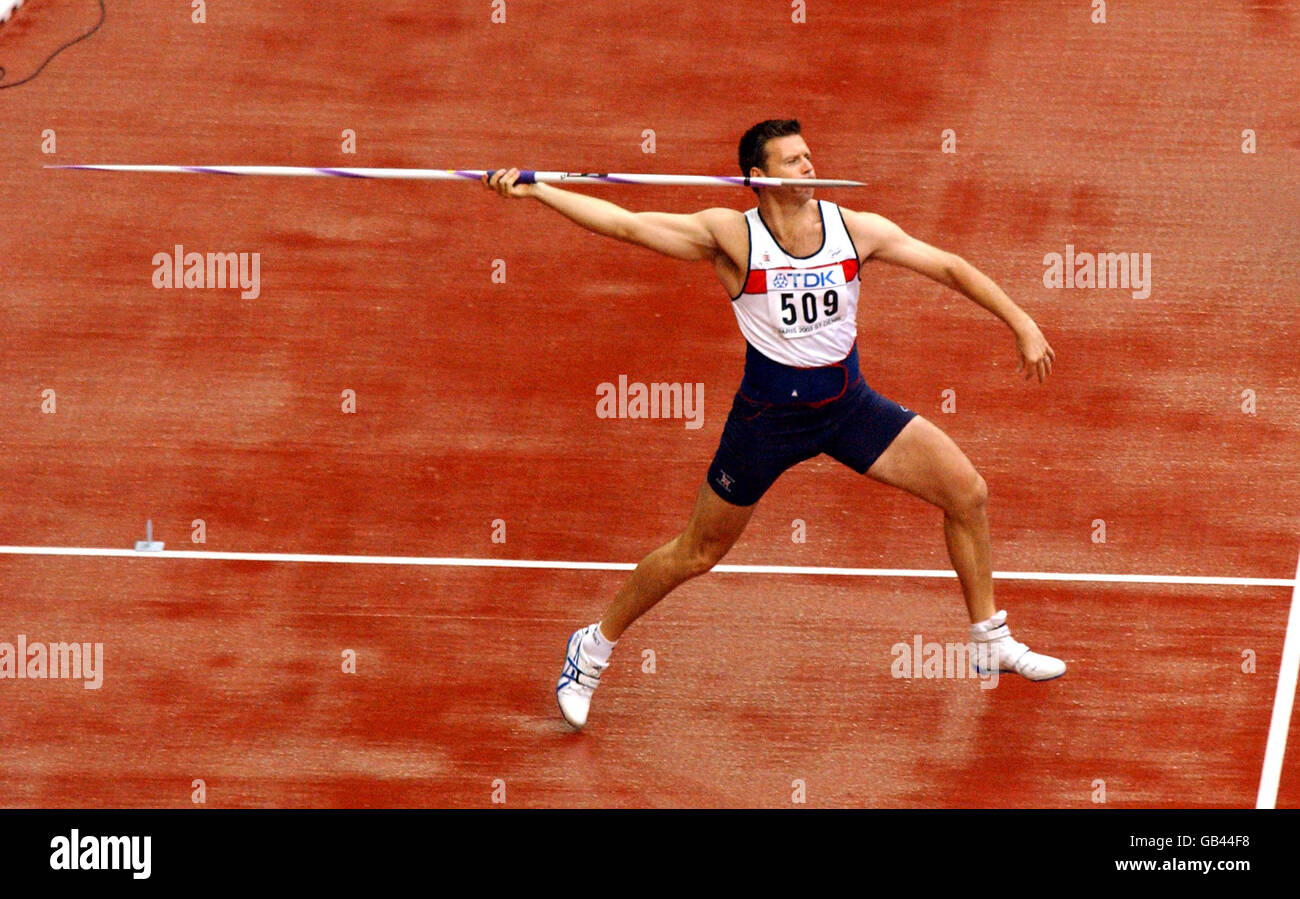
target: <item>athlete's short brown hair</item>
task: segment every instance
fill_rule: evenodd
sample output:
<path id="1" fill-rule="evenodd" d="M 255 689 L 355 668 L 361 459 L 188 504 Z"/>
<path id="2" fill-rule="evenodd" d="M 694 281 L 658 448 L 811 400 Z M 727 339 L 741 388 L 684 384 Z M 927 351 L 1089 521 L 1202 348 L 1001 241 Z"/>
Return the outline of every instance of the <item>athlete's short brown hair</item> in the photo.
<path id="1" fill-rule="evenodd" d="M 797 119 L 772 119 L 759 122 L 746 131 L 739 142 L 738 159 L 742 175 L 749 176 L 752 167 L 765 168 L 765 144 L 772 139 L 801 133 L 801 126 Z"/>

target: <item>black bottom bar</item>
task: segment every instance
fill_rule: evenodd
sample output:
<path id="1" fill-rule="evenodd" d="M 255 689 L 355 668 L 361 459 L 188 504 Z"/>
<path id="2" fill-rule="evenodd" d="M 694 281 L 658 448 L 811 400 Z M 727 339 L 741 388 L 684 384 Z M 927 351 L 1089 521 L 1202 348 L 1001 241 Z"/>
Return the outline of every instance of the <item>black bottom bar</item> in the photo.
<path id="1" fill-rule="evenodd" d="M 503 809 L 459 811 L 0 811 L 0 865 L 6 884 L 37 879 L 45 887 L 130 889 L 264 885 L 329 888 L 403 881 L 460 890 L 466 878 L 488 890 L 515 883 L 536 888 L 559 887 L 583 879 L 601 893 L 636 883 L 737 883 L 801 880 L 810 888 L 842 880 L 865 886 L 901 878 L 922 887 L 990 885 L 989 875 L 1042 885 L 1134 881 L 1182 885 L 1193 879 L 1227 887 L 1263 873 L 1278 876 L 1294 871 L 1294 834 L 1300 821 L 1297 811 L 802 811 L 525 811 Z"/>

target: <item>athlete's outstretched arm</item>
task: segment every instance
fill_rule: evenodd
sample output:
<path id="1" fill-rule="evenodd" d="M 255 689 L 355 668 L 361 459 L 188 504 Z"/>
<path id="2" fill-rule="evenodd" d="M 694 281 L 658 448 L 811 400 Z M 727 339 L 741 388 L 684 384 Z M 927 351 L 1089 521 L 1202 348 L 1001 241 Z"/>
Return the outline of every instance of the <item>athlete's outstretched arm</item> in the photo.
<path id="1" fill-rule="evenodd" d="M 547 184 L 518 185 L 519 169 L 497 170 L 490 178 L 484 177 L 483 183 L 503 196 L 516 198 L 532 197 L 592 232 L 644 247 L 674 258 L 692 261 L 712 259 L 720 250 L 709 223 L 711 210 L 689 215 L 650 212 L 634 213 L 615 204 L 598 198 L 566 191 Z"/>
<path id="2" fill-rule="evenodd" d="M 913 270 L 962 293 L 1004 321 L 1016 335 L 1019 367 L 1025 369 L 1027 379 L 1037 373 L 1040 383 L 1050 374 L 1055 354 L 1033 319 L 1011 300 L 997 284 L 959 256 L 942 250 L 908 235 L 899 226 L 879 215 L 843 210 L 845 221 L 864 260 L 875 259 Z"/>

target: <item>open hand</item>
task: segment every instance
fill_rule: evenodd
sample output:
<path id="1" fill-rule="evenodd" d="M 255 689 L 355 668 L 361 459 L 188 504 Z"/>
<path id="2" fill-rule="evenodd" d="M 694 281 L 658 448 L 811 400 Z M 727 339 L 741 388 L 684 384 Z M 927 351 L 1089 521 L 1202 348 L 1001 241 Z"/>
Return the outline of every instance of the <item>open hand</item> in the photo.
<path id="1" fill-rule="evenodd" d="M 1017 352 L 1019 359 L 1016 371 L 1025 370 L 1027 380 L 1037 374 L 1040 383 L 1044 382 L 1051 372 L 1055 354 L 1040 330 L 1034 322 L 1030 321 L 1017 331 Z"/>

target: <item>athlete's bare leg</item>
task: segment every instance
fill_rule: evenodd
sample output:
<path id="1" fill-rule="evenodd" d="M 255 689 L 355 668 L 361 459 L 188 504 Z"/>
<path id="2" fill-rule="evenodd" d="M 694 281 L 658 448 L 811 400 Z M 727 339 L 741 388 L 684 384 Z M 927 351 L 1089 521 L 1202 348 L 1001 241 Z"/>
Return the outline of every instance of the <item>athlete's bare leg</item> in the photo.
<path id="1" fill-rule="evenodd" d="M 708 571 L 722 559 L 743 531 L 756 506 L 740 507 L 724 501 L 705 483 L 701 487 L 685 530 L 675 538 L 646 556 L 619 590 L 600 622 L 601 633 L 610 640 L 617 640 L 628 626 L 683 582 Z"/>
<path id="2" fill-rule="evenodd" d="M 987 485 L 967 457 L 947 435 L 932 423 L 918 415 L 910 421 L 866 473 L 874 479 L 905 490 L 939 507 L 944 513 L 944 530 L 948 552 L 957 575 L 972 623 L 986 620 L 995 613 L 991 572 L 989 530 L 986 512 Z"/>

